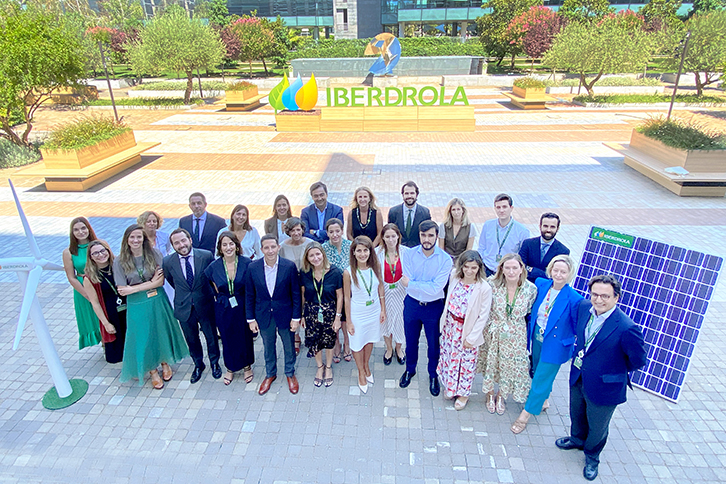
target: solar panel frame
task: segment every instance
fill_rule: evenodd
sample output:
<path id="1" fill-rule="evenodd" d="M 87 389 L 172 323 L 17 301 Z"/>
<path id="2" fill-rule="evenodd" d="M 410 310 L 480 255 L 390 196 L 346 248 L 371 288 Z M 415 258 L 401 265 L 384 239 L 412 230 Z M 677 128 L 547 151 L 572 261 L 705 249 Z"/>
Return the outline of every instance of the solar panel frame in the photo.
<path id="1" fill-rule="evenodd" d="M 642 329 L 649 360 L 645 367 L 630 374 L 633 385 L 677 404 L 689 368 L 691 359 L 724 261 L 722 257 L 708 254 L 641 237 L 633 236 L 592 225 L 572 287 L 584 296 L 588 297 L 587 283 L 593 276 L 607 273 L 615 275 L 622 283 L 622 293 L 617 305 Z"/>

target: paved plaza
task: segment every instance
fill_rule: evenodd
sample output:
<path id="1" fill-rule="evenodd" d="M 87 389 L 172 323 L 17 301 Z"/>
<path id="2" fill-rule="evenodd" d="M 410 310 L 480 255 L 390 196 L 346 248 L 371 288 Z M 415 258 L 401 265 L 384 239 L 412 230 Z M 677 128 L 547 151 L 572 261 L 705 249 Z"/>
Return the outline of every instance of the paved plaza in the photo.
<path id="1" fill-rule="evenodd" d="M 45 274 L 38 295 L 68 377 L 88 381 L 90 391 L 77 404 L 59 411 L 44 410 L 40 401 L 52 382 L 30 323 L 16 352 L 12 348 L 22 293 L 14 275 L 0 273 L 0 483 L 247 483 L 443 484 L 448 483 L 582 483 L 583 453 L 556 449 L 554 440 L 569 433 L 567 365 L 556 379 L 549 410 L 531 420 L 525 432 L 516 436 L 508 429 L 523 407 L 510 399 L 504 417 L 486 412 L 479 374 L 468 407 L 457 413 L 451 401 L 430 396 L 425 366 L 427 348 L 423 339 L 418 371 L 409 389 L 397 387 L 403 366 L 382 364 L 384 348 L 380 342 L 373 351 L 375 383 L 367 395 L 359 393 L 354 362 L 334 364 L 335 383 L 329 388 L 314 388 L 315 362 L 302 350 L 296 366 L 301 392 L 292 396 L 281 378 L 263 398 L 255 392 L 264 375 L 261 340 L 256 341 L 255 381 L 247 386 L 239 375 L 229 387 L 206 371 L 200 383 L 188 383 L 193 366 L 189 357 L 176 367 L 174 378 L 160 391 L 119 381 L 121 365 L 106 364 L 101 345 L 79 351 L 70 284 L 60 272 Z M 540 213 L 553 210 L 563 217 L 559 238 L 578 260 L 592 224 L 725 257 L 726 201 L 722 198 L 679 198 L 624 165 L 621 157 L 602 142 L 628 142 L 633 126 L 653 113 L 645 110 L 586 109 L 563 103 L 542 113 L 513 111 L 498 90 L 466 90 L 477 107 L 475 133 L 276 133 L 272 108 L 266 106 L 252 113 L 226 113 L 216 104 L 188 110 L 120 110 L 139 141 L 160 142 L 137 167 L 85 193 L 46 193 L 41 179 L 13 178 L 13 170 L 0 171 L 0 245 L 4 257 L 30 255 L 6 178 L 12 177 L 44 257 L 58 263 L 68 242 L 69 222 L 74 216 L 88 216 L 97 234 L 118 251 L 122 232 L 144 209 L 162 213 L 167 232 L 188 212 L 187 196 L 197 190 L 205 192 L 211 211 L 227 218 L 234 204 L 246 204 L 259 231 L 277 193 L 289 196 L 295 214 L 311 202 L 307 187 L 321 179 L 330 188 L 329 200 L 347 208 L 356 186 L 370 186 L 384 212 L 401 201 L 400 186 L 411 178 L 421 187 L 420 203 L 430 208 L 434 219 L 442 222 L 445 205 L 454 195 L 464 199 L 477 226 L 493 217 L 493 196 L 502 191 L 514 196 L 514 216 L 536 236 Z M 628 402 L 616 410 L 597 483 L 703 483 L 726 482 L 726 286 L 723 281 L 716 287 L 678 404 L 638 389 L 628 392 Z M 84 113 L 42 111 L 38 131 Z"/>

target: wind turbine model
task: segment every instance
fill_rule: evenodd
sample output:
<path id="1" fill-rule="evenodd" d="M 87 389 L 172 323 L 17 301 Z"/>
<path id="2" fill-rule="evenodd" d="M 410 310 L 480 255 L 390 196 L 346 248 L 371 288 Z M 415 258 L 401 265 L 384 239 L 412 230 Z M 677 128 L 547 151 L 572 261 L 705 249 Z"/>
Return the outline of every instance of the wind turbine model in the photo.
<path id="1" fill-rule="evenodd" d="M 42 402 L 44 407 L 51 410 L 65 408 L 75 403 L 84 396 L 88 388 L 88 383 L 80 378 L 69 381 L 53 342 L 36 293 L 43 271 L 48 270 L 62 271 L 63 267 L 42 258 L 39 249 L 12 183 L 8 180 L 30 249 L 33 257 L 0 258 L 0 272 L 16 272 L 23 291 L 23 299 L 13 346 L 13 350 L 17 350 L 27 320 L 30 315 L 43 354 L 55 386 L 44 395 Z"/>

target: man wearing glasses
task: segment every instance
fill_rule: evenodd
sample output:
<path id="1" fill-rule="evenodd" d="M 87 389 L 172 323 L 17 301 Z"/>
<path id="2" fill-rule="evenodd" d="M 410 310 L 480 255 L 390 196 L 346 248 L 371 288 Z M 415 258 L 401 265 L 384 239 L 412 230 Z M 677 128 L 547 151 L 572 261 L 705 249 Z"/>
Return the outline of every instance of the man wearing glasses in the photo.
<path id="1" fill-rule="evenodd" d="M 594 480 L 598 475 L 599 456 L 606 443 L 610 421 L 616 406 L 626 401 L 626 386 L 631 386 L 629 373 L 644 366 L 648 360 L 641 329 L 616 305 L 621 293 L 621 284 L 612 274 L 594 276 L 589 282 L 590 299 L 582 301 L 577 308 L 576 342 L 570 375 L 570 401 L 571 435 L 556 440 L 556 446 L 564 450 L 575 449 L 584 450 L 586 464 L 583 470 L 584 477 L 588 480 Z"/>

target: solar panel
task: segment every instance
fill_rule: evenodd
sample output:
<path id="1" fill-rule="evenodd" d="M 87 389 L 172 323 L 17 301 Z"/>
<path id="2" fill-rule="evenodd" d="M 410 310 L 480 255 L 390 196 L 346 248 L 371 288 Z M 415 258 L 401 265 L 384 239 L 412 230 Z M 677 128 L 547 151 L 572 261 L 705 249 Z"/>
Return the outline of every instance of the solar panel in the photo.
<path id="1" fill-rule="evenodd" d="M 617 276 L 622 285 L 622 293 L 618 306 L 642 329 L 648 354 L 648 362 L 644 368 L 633 373 L 632 384 L 674 402 L 678 400 L 718 276 L 723 264 L 723 258 L 656 241 L 624 234 L 593 226 L 587 239 L 573 288 L 588 298 L 587 282 L 595 275 L 609 273 Z"/>

